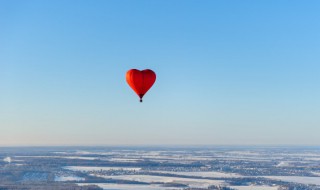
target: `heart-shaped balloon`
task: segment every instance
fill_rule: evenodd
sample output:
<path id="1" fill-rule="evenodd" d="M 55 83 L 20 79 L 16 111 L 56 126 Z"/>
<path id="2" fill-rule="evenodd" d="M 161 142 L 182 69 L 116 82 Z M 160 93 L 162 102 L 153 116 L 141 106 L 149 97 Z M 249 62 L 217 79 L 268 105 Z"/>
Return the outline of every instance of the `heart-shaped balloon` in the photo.
<path id="1" fill-rule="evenodd" d="M 151 87 L 152 87 L 156 80 L 156 74 L 152 70 L 148 69 L 140 71 L 141 70 L 134 69 L 130 69 L 132 70 L 127 71 L 126 76 L 126 80 L 129 85 L 135 92 L 140 98 L 140 102 L 142 102 L 142 99 L 143 97 Z"/>

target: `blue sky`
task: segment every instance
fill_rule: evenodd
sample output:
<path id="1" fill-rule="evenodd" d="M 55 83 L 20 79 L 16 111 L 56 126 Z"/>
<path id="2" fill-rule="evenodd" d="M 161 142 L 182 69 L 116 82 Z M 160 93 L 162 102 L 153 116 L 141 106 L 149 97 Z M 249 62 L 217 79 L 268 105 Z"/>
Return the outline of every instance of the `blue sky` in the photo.
<path id="1" fill-rule="evenodd" d="M 41 1 L 8 1 L 0 0 L 0 145 L 126 145 L 191 144 L 195 145 L 208 144 L 279 144 L 320 145 L 320 140 L 320 1 L 208 1 L 150 0 L 124 1 Z M 144 69 L 148 68 L 157 72 L 157 82 L 144 98 L 144 103 L 140 104 L 138 98 L 125 82 L 125 72 L 131 68 Z"/>

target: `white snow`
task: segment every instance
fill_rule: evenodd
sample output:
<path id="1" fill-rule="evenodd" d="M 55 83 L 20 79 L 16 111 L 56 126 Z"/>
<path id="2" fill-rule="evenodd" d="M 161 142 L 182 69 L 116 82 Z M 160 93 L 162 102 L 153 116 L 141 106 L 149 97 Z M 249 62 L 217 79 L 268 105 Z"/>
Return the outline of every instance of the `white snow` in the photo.
<path id="1" fill-rule="evenodd" d="M 308 157 L 310 158 L 305 158 L 305 160 L 314 161 L 320 161 L 320 157 Z"/>
<path id="2" fill-rule="evenodd" d="M 180 172 L 164 171 L 153 171 L 155 172 L 164 173 L 180 175 L 189 176 L 206 177 L 221 177 L 225 178 L 232 177 L 243 177 L 242 175 L 233 173 L 226 173 L 213 171 L 203 172 Z"/>
<path id="3" fill-rule="evenodd" d="M 181 190 L 181 188 L 162 187 L 161 186 L 153 185 L 144 185 L 126 184 L 119 184 L 101 183 L 79 183 L 77 184 L 81 186 L 88 185 L 96 185 L 104 189 L 122 190 Z"/>
<path id="4" fill-rule="evenodd" d="M 275 166 L 280 167 L 286 167 L 290 166 L 290 163 L 287 161 L 282 161 L 280 162 Z"/>
<path id="5" fill-rule="evenodd" d="M 55 176 L 55 181 L 84 181 L 85 179 L 85 178 L 74 176 Z"/>
<path id="6" fill-rule="evenodd" d="M 14 157 L 25 158 L 54 158 L 69 159 L 74 159 L 89 160 L 94 160 L 99 158 L 93 157 L 89 157 L 73 156 L 16 156 Z"/>
<path id="7" fill-rule="evenodd" d="M 310 177 L 294 176 L 263 176 L 263 177 L 271 179 L 279 180 L 283 181 L 299 183 L 306 184 L 311 184 L 320 185 L 320 177 Z"/>
<path id="8" fill-rule="evenodd" d="M 5 162 L 11 163 L 12 159 L 11 161 L 11 157 L 7 157 L 2 160 Z"/>
<path id="9" fill-rule="evenodd" d="M 319 176 L 320 178 L 320 172 L 310 172 L 313 173 L 315 175 Z"/>
<path id="10" fill-rule="evenodd" d="M 63 168 L 66 169 L 74 171 L 84 171 L 82 172 L 92 171 L 109 170 L 121 170 L 134 171 L 138 171 L 142 169 L 140 168 L 123 167 L 99 167 L 83 166 L 67 166 Z"/>
<path id="11" fill-rule="evenodd" d="M 109 161 L 118 162 L 135 162 L 142 161 L 142 159 L 128 158 L 113 158 L 109 159 Z"/>
<path id="12" fill-rule="evenodd" d="M 108 179 L 112 179 L 127 180 L 143 182 L 150 183 L 162 182 L 163 183 L 178 183 L 188 185 L 191 187 L 206 188 L 211 185 L 219 185 L 224 184 L 224 181 L 220 180 L 212 180 L 202 179 L 182 178 L 177 177 L 161 176 L 141 175 L 129 175 L 113 176 L 99 175 L 95 175 L 98 177 L 102 177 Z"/>
<path id="13" fill-rule="evenodd" d="M 249 185 L 251 186 L 229 186 L 232 188 L 239 190 L 277 190 L 278 188 L 278 186 L 253 186 Z"/>

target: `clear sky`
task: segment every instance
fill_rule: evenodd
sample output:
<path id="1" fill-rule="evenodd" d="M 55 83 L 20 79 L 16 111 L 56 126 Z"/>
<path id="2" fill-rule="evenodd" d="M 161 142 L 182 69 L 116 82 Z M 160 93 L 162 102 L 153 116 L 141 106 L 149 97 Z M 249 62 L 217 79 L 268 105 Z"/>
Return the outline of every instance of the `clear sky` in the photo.
<path id="1" fill-rule="evenodd" d="M 128 0 L 98 1 L 32 0 L 26 1 L 0 0 L 0 145 L 144 145 L 177 144 L 181 145 L 220 144 L 252 145 L 273 144 L 320 145 L 320 1 L 270 0 L 261 1 L 197 0 Z M 144 69 L 148 68 L 157 72 L 157 81 L 145 97 L 143 104 L 125 82 L 125 72 L 131 68 Z"/>

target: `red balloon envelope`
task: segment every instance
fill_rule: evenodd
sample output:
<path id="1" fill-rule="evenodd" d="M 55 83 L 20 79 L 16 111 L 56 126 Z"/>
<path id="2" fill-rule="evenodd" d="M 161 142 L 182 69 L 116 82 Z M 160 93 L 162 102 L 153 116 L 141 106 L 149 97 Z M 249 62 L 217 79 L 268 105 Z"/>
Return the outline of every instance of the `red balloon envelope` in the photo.
<path id="1" fill-rule="evenodd" d="M 136 93 L 140 98 L 140 102 L 142 102 L 142 99 L 143 97 L 146 93 L 153 85 L 156 79 L 156 75 L 152 70 L 148 69 L 140 71 L 141 70 L 134 69 L 130 69 L 126 74 L 126 80 L 129 85 Z"/>

